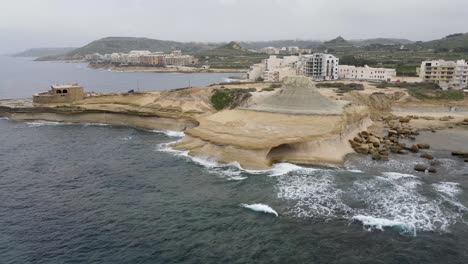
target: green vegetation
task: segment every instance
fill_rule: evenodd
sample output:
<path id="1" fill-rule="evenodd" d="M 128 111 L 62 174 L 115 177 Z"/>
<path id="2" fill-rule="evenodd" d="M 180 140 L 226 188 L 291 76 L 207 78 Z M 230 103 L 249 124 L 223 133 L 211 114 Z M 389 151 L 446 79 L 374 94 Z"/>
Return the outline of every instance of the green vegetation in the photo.
<path id="1" fill-rule="evenodd" d="M 249 88 L 245 89 L 237 88 L 231 89 L 215 89 L 211 97 L 211 101 L 213 108 L 219 111 L 225 109 L 231 109 L 237 107 L 246 100 L 251 97 L 251 92 L 255 92 L 257 90 L 254 88 Z"/>
<path id="2" fill-rule="evenodd" d="M 272 83 L 270 86 L 270 88 L 274 89 L 278 88 L 281 88 L 282 86 L 282 84 L 280 83 Z"/>
<path id="3" fill-rule="evenodd" d="M 406 88 L 411 96 L 421 100 L 464 100 L 464 92 L 460 90 L 454 90 L 442 91 L 437 83 L 428 82 L 414 83 L 405 82 L 397 83 L 392 83 L 383 82 L 374 85 L 378 88 L 384 88 L 391 87 Z"/>
<path id="4" fill-rule="evenodd" d="M 247 69 L 252 65 L 260 62 L 269 56 L 267 54 L 251 52 L 241 47 L 239 43 L 235 42 L 230 42 L 229 44 L 203 52 L 202 52 L 195 56 L 198 58 L 198 66 L 205 65 L 210 65 L 211 68 L 226 68 Z"/>
<path id="5" fill-rule="evenodd" d="M 421 100 L 463 100 L 464 98 L 464 94 L 462 90 L 435 91 L 431 89 L 417 88 L 411 88 L 413 89 L 408 89 L 408 91 L 412 96 Z"/>
<path id="6" fill-rule="evenodd" d="M 233 102 L 233 98 L 230 93 L 229 93 L 224 90 L 223 91 L 219 90 L 215 90 L 211 98 L 211 101 L 214 108 L 219 111 L 226 108 L 228 106 Z"/>
<path id="7" fill-rule="evenodd" d="M 195 43 L 190 42 L 188 43 L 144 38 L 124 37 L 108 37 L 94 41 L 80 48 L 74 50 L 66 54 L 67 57 L 82 56 L 95 53 L 105 54 L 116 53 L 127 53 L 133 50 L 148 50 L 154 52 L 160 51 L 167 52 L 174 50 L 181 50 L 187 53 L 193 53 L 211 49 L 217 45 L 213 44 Z"/>
<path id="8" fill-rule="evenodd" d="M 364 90 L 364 88 L 363 84 L 355 83 L 351 83 L 347 84 L 338 82 L 322 82 L 324 83 L 319 83 L 316 85 L 318 89 L 319 88 L 335 88 L 339 89 L 336 91 L 339 93 L 344 93 L 355 90 Z"/>

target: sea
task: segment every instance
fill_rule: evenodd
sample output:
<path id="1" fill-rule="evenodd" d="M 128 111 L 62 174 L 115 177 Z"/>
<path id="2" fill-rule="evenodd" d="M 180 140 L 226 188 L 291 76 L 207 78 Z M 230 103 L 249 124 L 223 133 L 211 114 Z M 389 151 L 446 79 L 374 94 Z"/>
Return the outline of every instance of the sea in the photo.
<path id="1" fill-rule="evenodd" d="M 390 157 L 390 162 L 379 162 L 358 154 L 350 154 L 343 167 L 307 166 L 280 162 L 268 170 L 259 171 L 245 170 L 235 163 L 223 164 L 205 157 L 192 157 L 186 152 L 173 150 L 169 145 L 185 136 L 182 132 L 141 130 L 136 128 L 90 123 L 76 124 L 39 121 L 23 122 L 0 119 L 0 263 L 272 263 L 468 263 L 468 163 L 449 154 L 454 150 L 468 151 L 468 132 L 455 129 L 420 134 L 415 142 L 432 144 L 429 152 L 435 156 L 437 172 L 433 175 L 413 171 L 414 164 L 429 164 L 416 154 Z M 2 98 L 28 98 L 31 93 L 45 90 L 49 84 L 76 81 L 98 92 L 124 91 L 135 87 L 135 81 L 140 80 L 141 89 L 154 90 L 187 86 L 187 79 L 198 86 L 225 81 L 231 74 L 123 73 L 89 69 L 82 63 L 36 62 L 23 58 L 0 58 L 0 94 Z"/>

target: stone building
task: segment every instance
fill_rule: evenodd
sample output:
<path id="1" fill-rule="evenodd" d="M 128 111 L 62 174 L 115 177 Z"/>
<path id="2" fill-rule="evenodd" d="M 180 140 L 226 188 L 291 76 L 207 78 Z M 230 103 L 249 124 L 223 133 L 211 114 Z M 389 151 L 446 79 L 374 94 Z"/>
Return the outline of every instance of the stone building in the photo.
<path id="1" fill-rule="evenodd" d="M 52 85 L 50 90 L 46 92 L 33 95 L 33 104 L 54 104 L 67 103 L 71 103 L 75 101 L 82 100 L 85 96 L 83 87 L 77 84 L 69 84 L 65 85 Z"/>

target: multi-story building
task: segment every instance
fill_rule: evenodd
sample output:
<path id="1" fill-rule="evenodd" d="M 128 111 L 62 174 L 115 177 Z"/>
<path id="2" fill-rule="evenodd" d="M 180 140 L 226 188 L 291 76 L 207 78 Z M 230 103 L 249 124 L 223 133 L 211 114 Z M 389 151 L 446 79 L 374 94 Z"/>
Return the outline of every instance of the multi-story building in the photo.
<path id="1" fill-rule="evenodd" d="M 420 78 L 424 81 L 431 82 L 437 82 L 442 89 L 452 88 L 457 89 L 467 88 L 468 83 L 468 66 L 465 60 L 454 61 L 436 60 L 431 61 L 423 61 L 419 70 L 419 74 Z"/>
<path id="2" fill-rule="evenodd" d="M 310 77 L 315 80 L 334 80 L 338 79 L 338 71 L 339 59 L 336 57 L 330 54 L 315 53 L 310 55 L 300 55 L 298 63 L 298 75 Z"/>
<path id="3" fill-rule="evenodd" d="M 277 56 L 272 55 L 267 59 L 263 60 L 262 63 L 252 65 L 247 73 L 247 78 L 251 80 L 257 80 L 261 78 L 265 81 L 277 82 L 281 80 L 286 77 L 295 76 L 296 74 L 296 64 L 298 60 L 299 56 L 286 56 L 282 58 L 278 58 Z"/>
<path id="4" fill-rule="evenodd" d="M 359 67 L 347 65 L 338 65 L 338 75 L 339 79 L 367 80 L 384 81 L 389 81 L 396 76 L 396 69 L 379 68 L 375 68 L 367 66 L 363 67 Z"/>
<path id="5" fill-rule="evenodd" d="M 458 60 L 457 63 L 455 74 L 455 82 L 454 87 L 459 89 L 463 89 L 467 87 L 468 87 L 468 61 L 462 60 Z"/>

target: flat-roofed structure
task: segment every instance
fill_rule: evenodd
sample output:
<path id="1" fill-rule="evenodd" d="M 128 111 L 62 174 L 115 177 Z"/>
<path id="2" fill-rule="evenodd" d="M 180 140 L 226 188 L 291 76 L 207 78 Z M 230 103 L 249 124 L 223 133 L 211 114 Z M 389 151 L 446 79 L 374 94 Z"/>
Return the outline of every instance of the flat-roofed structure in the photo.
<path id="1" fill-rule="evenodd" d="M 46 92 L 33 95 L 33 104 L 52 104 L 71 103 L 75 101 L 82 100 L 85 96 L 83 87 L 75 83 L 74 84 L 52 85 L 50 90 Z"/>

